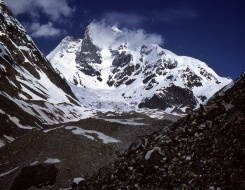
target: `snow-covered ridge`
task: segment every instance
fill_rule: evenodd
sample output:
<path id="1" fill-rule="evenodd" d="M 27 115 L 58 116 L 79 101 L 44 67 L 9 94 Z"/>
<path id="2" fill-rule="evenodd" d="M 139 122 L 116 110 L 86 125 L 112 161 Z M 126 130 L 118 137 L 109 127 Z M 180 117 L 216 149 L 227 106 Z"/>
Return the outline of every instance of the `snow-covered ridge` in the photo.
<path id="1" fill-rule="evenodd" d="M 0 119 L 3 127 L 2 131 L 13 131 L 13 134 L 7 134 L 15 139 L 24 131 L 35 128 L 41 129 L 46 125 L 50 125 L 72 121 L 77 121 L 81 119 L 89 117 L 93 115 L 94 112 L 82 106 L 75 97 L 66 81 L 59 76 L 55 71 L 48 60 L 43 56 L 23 27 L 9 10 L 5 3 L 1 0 L 0 9 L 0 18 L 1 22 L 0 29 L 0 103 Z M 10 142 L 10 138 L 6 138 L 3 134 L 0 138 L 1 146 Z"/>
<path id="2" fill-rule="evenodd" d="M 152 34 L 148 34 L 142 30 L 133 31 L 125 29 L 119 29 L 114 26 L 110 27 L 102 23 L 97 23 L 93 22 L 87 28 L 83 39 L 76 40 L 69 37 L 64 39 L 47 57 L 60 75 L 66 79 L 70 84 L 70 86 L 82 105 L 103 111 L 122 111 L 137 110 L 141 107 L 158 108 L 170 113 L 181 112 L 185 113 L 190 109 L 197 107 L 201 103 L 205 103 L 213 94 L 231 81 L 230 79 L 219 76 L 202 61 L 186 56 L 179 56 L 159 46 L 163 41 L 160 35 Z"/>

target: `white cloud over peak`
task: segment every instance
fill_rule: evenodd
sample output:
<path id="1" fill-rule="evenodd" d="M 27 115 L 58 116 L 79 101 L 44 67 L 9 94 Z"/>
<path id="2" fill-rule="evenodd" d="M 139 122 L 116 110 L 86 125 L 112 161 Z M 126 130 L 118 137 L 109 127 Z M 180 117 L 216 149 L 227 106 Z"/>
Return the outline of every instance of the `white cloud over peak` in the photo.
<path id="1" fill-rule="evenodd" d="M 35 38 L 46 37 L 56 37 L 64 33 L 65 33 L 65 31 L 54 27 L 52 22 L 48 22 L 47 24 L 41 25 L 39 24 L 41 23 L 33 23 L 27 26 L 31 34 L 30 35 Z"/>
<path id="2" fill-rule="evenodd" d="M 49 17 L 52 21 L 56 21 L 60 19 L 61 16 L 66 17 L 71 16 L 74 11 L 74 9 L 68 6 L 67 0 L 19 0 L 5 0 L 5 1 L 10 8 L 16 15 L 26 13 L 31 15 L 34 17 L 38 17 L 40 13 L 42 13 Z"/>
<path id="3" fill-rule="evenodd" d="M 100 49 L 106 48 L 110 48 L 114 49 L 119 47 L 122 44 L 127 43 L 128 47 L 133 49 L 140 45 L 157 44 L 163 44 L 163 39 L 161 35 L 152 33 L 148 33 L 144 30 L 143 29 L 131 30 L 124 28 L 119 30 L 114 26 L 109 25 L 104 21 L 100 21 L 102 22 L 93 22 L 89 25 L 90 29 L 89 30 L 89 34 L 97 46 L 98 45 Z"/>

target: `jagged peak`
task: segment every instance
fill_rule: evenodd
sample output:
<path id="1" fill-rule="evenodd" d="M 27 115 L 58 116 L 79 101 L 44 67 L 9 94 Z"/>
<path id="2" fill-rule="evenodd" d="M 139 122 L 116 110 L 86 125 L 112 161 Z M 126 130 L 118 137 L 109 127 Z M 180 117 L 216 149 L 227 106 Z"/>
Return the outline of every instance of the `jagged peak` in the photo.
<path id="1" fill-rule="evenodd" d="M 62 44 L 66 43 L 65 44 L 68 42 L 76 42 L 77 43 L 81 41 L 83 39 L 75 39 L 74 37 L 70 36 L 66 36 L 61 42 Z"/>
<path id="2" fill-rule="evenodd" d="M 91 24 L 93 23 L 90 23 L 85 29 L 84 36 L 89 36 L 90 28 L 91 30 Z"/>
<path id="3" fill-rule="evenodd" d="M 62 40 L 74 41 L 76 39 L 71 36 L 67 36 Z"/>
<path id="4" fill-rule="evenodd" d="M 92 42 L 93 44 L 93 40 L 91 36 L 91 25 L 92 23 L 88 25 L 85 29 L 84 36 L 83 37 L 83 41 L 89 43 L 87 42 Z"/>

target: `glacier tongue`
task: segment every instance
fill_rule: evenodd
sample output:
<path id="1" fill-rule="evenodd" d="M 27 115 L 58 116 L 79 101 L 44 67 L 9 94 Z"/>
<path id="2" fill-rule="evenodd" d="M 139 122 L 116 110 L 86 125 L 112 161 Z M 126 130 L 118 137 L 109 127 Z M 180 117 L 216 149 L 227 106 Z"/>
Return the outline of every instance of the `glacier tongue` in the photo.
<path id="1" fill-rule="evenodd" d="M 185 56 L 178 56 L 170 51 L 162 48 L 158 45 L 154 44 L 154 40 L 147 38 L 145 33 L 141 31 L 142 39 L 147 39 L 143 42 L 139 43 L 139 39 L 129 30 L 120 30 L 114 26 L 114 27 L 105 26 L 105 23 L 97 23 L 93 22 L 87 28 L 83 39 L 76 40 L 70 37 L 66 37 L 47 57 L 57 72 L 68 81 L 73 92 L 79 100 L 82 105 L 96 110 L 105 111 L 125 111 L 138 110 L 145 107 L 162 110 L 169 113 L 184 114 L 193 109 L 206 102 L 213 94 L 224 86 L 231 82 L 229 78 L 224 78 L 219 76 L 203 62 L 193 58 Z"/>

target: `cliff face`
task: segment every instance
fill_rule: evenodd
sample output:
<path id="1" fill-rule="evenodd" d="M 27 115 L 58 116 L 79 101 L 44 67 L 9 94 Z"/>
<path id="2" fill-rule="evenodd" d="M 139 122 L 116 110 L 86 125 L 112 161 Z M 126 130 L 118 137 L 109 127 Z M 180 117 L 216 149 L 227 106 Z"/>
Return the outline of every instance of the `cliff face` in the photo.
<path id="1" fill-rule="evenodd" d="M 240 78 L 216 94 L 207 104 L 186 117 L 180 120 L 170 127 L 164 127 L 161 131 L 145 137 L 131 145 L 131 146 L 123 155 L 118 158 L 116 162 L 107 167 L 102 168 L 99 173 L 84 181 L 80 182 L 78 188 L 74 183 L 74 188 L 81 189 L 114 189 L 118 188 L 131 189 L 183 189 L 192 189 L 196 188 L 207 189 L 243 189 L 245 186 L 245 149 L 244 151 L 245 143 L 245 133 L 244 129 L 245 125 L 245 72 Z"/>

